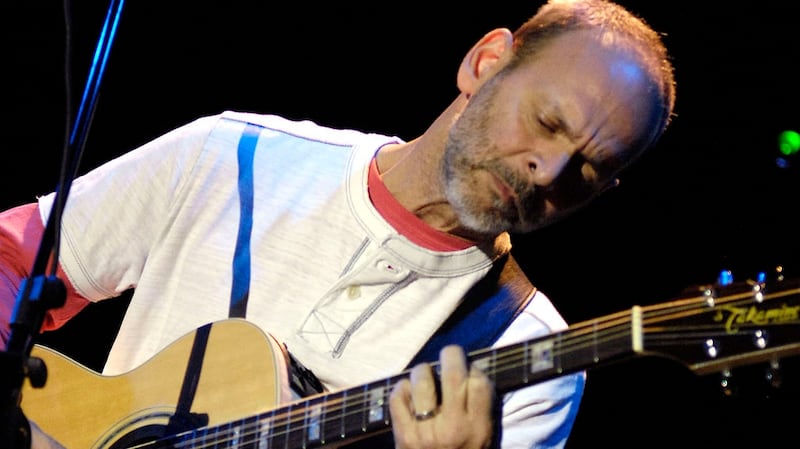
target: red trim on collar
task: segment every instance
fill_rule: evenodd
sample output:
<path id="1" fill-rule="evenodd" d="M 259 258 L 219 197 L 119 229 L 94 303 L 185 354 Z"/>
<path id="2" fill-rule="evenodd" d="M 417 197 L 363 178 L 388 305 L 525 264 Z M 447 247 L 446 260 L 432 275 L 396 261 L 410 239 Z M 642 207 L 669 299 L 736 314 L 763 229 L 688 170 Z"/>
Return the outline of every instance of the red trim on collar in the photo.
<path id="1" fill-rule="evenodd" d="M 422 220 L 402 206 L 392 195 L 383 183 L 377 167 L 377 163 L 374 158 L 369 166 L 368 181 L 368 188 L 371 201 L 380 214 L 401 234 L 416 244 L 431 250 L 440 251 L 446 251 L 461 250 L 473 246 L 473 243 L 435 229 L 429 226 Z"/>

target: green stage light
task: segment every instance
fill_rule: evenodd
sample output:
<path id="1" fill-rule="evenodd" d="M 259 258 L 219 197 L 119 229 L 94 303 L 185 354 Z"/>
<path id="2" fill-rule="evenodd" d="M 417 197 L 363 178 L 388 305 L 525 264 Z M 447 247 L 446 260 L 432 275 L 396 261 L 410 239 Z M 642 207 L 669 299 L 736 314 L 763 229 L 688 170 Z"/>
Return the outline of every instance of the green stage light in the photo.
<path id="1" fill-rule="evenodd" d="M 779 151 L 784 155 L 789 156 L 794 154 L 800 151 L 800 134 L 796 131 L 791 130 L 787 130 L 780 133 L 778 139 Z"/>

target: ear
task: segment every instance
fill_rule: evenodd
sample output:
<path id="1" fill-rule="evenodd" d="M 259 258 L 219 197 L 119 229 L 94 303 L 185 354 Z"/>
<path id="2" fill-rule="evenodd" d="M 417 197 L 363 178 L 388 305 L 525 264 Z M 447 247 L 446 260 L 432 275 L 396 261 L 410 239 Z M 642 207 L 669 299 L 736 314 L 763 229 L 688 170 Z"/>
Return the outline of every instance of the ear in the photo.
<path id="1" fill-rule="evenodd" d="M 471 48 L 462 61 L 457 74 L 458 89 L 469 96 L 473 94 L 489 75 L 495 73 L 503 65 L 498 63 L 512 46 L 513 38 L 512 32 L 506 28 L 497 28 L 487 33 Z"/>

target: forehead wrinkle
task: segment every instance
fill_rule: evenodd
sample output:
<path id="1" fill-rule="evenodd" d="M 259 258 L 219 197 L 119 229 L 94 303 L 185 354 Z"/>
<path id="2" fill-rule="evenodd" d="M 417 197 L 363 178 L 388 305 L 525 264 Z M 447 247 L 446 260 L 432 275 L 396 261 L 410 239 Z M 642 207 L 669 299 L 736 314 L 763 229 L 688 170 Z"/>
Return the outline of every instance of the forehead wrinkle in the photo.
<path id="1" fill-rule="evenodd" d="M 605 129 L 618 129 L 622 132 L 607 134 L 598 144 L 599 151 L 604 155 L 603 160 L 623 161 L 627 158 L 625 154 L 617 154 L 619 147 L 625 148 L 629 152 L 635 152 L 639 149 L 634 148 L 637 142 L 636 132 L 638 115 L 637 110 L 641 100 L 639 96 L 647 94 L 647 89 L 642 90 L 642 86 L 647 86 L 647 78 L 640 65 L 629 58 L 619 58 L 609 66 L 608 73 L 609 89 L 605 90 L 602 95 L 597 96 L 598 101 L 594 103 L 593 114 L 602 113 L 602 117 L 595 115 L 597 121 L 595 129 L 597 133 Z M 615 116 L 625 117 L 630 115 L 632 116 L 631 120 L 617 120 L 613 126 L 607 126 Z"/>
<path id="2" fill-rule="evenodd" d="M 583 118 L 583 128 L 588 130 L 584 138 L 578 138 L 582 141 L 580 147 L 582 151 L 588 151 L 587 157 L 606 165 L 618 165 L 626 159 L 623 154 L 618 154 L 620 147 L 624 147 L 621 143 L 616 133 L 609 133 L 608 130 L 615 127 L 608 126 L 617 111 L 623 108 L 624 102 L 613 102 L 616 98 L 612 90 L 605 90 L 602 95 L 594 96 L 591 109 L 587 110 L 587 114 Z M 631 134 L 630 126 L 626 126 L 625 134 Z M 604 107 L 604 105 L 613 105 L 613 108 Z M 631 125 L 626 120 L 623 125 Z M 622 122 L 619 122 L 615 126 L 622 126 Z"/>
<path id="3" fill-rule="evenodd" d="M 598 137 L 601 130 L 609 118 L 598 119 L 603 109 L 601 106 L 608 97 L 612 96 L 607 92 L 603 97 L 587 92 L 579 92 L 574 100 L 575 105 L 571 105 L 562 98 L 554 99 L 551 110 L 566 137 L 575 144 L 579 151 L 584 151 L 588 148 L 596 148 L 595 155 L 600 155 L 603 160 L 607 159 L 609 152 L 597 143 L 593 143 Z M 582 103 L 590 105 L 590 109 L 585 109 L 577 105 Z M 590 102 L 580 99 L 590 97 Z"/>
<path id="4" fill-rule="evenodd" d="M 571 126 L 561 106 L 560 102 L 558 100 L 551 102 L 551 110 L 545 112 L 554 118 L 557 122 L 558 127 L 564 135 L 566 135 L 569 140 L 574 141 L 579 140 L 579 134 L 576 134 L 575 128 Z"/>
<path id="5" fill-rule="evenodd" d="M 619 121 L 614 124 L 608 125 L 615 116 L 617 112 L 622 110 L 624 106 L 624 102 L 611 102 L 606 101 L 615 97 L 609 90 L 604 99 L 607 104 L 613 104 L 612 108 L 605 109 L 597 108 L 604 112 L 601 117 L 598 113 L 598 121 L 595 128 L 596 132 L 598 153 L 601 153 L 603 161 L 611 161 L 617 163 L 625 159 L 625 154 L 619 154 L 620 147 L 627 148 L 632 142 L 623 145 L 621 141 L 627 141 L 632 131 L 631 122 L 627 121 Z M 618 129 L 624 126 L 624 133 L 614 133 L 606 132 L 604 136 L 600 132 L 610 129 Z"/>
<path id="6" fill-rule="evenodd" d="M 639 95 L 643 94 L 641 86 L 647 85 L 647 75 L 636 56 L 628 50 L 608 47 L 613 34 L 599 37 L 589 33 L 587 40 L 580 42 L 579 36 L 583 31 L 563 36 L 554 42 L 554 47 L 545 48 L 540 58 L 533 60 L 532 64 L 554 58 L 558 61 L 567 60 L 580 62 L 581 71 L 565 78 L 546 71 L 545 84 L 555 83 L 557 88 L 562 83 L 569 87 L 563 95 L 541 95 L 548 106 L 540 110 L 552 120 L 557 121 L 563 135 L 593 159 L 599 162 L 617 165 L 627 159 L 627 154 L 617 154 L 638 142 L 638 115 L 641 111 Z M 594 72 L 593 76 L 582 82 L 579 75 L 586 75 L 588 69 Z M 638 149 L 630 148 L 631 153 Z M 598 64 L 606 66 L 601 69 Z"/>

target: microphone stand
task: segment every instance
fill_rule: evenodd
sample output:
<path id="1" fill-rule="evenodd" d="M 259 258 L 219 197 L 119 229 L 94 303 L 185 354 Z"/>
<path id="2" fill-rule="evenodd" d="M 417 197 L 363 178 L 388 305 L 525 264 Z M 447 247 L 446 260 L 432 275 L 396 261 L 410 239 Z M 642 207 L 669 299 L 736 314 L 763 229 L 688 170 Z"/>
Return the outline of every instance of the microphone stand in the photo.
<path id="1" fill-rule="evenodd" d="M 30 355 L 32 349 L 39 334 L 48 310 L 62 306 L 66 299 L 66 288 L 64 282 L 55 275 L 58 261 L 61 219 L 73 178 L 76 174 L 90 124 L 96 105 L 97 94 L 116 30 L 124 0 L 111 0 L 97 47 L 76 120 L 70 134 L 62 165 L 62 171 L 54 200 L 29 277 L 22 280 L 10 322 L 10 334 L 5 352 L 0 352 L 0 435 L 0 441 L 14 449 L 29 449 L 31 445 L 31 427 L 21 408 L 21 389 L 27 377 L 33 388 L 41 388 L 46 384 L 47 371 L 43 361 Z M 67 81 L 67 125 L 71 116 L 71 98 Z M 70 48 L 69 20 L 65 20 L 67 41 L 66 50 Z M 69 1 L 65 0 L 65 17 L 69 19 Z M 69 74 L 69 56 L 67 52 L 66 65 Z M 73 153 L 77 156 L 70 162 L 68 156 Z"/>

